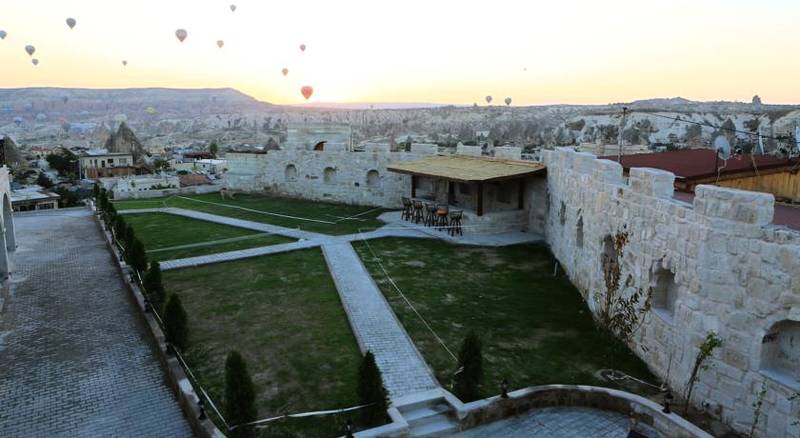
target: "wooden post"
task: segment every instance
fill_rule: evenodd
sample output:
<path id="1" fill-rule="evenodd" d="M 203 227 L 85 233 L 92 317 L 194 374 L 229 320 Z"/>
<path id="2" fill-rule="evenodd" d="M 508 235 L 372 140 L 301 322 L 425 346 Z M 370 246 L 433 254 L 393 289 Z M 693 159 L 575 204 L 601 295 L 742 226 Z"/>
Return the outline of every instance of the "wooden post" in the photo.
<path id="1" fill-rule="evenodd" d="M 480 216 L 479 217 L 483 215 L 483 184 L 484 183 L 481 182 L 477 183 L 477 216 Z"/>
<path id="2" fill-rule="evenodd" d="M 411 197 L 414 198 L 416 197 L 416 193 L 417 177 L 416 175 L 411 175 Z"/>
<path id="3" fill-rule="evenodd" d="M 519 182 L 519 186 L 518 191 L 519 189 L 518 198 L 518 209 L 522 210 L 524 207 L 524 194 L 525 190 L 526 182 L 524 178 L 520 178 Z"/>
<path id="4" fill-rule="evenodd" d="M 455 183 L 451 181 L 447 180 L 448 188 L 448 194 L 447 201 L 449 205 L 454 205 L 455 203 Z"/>

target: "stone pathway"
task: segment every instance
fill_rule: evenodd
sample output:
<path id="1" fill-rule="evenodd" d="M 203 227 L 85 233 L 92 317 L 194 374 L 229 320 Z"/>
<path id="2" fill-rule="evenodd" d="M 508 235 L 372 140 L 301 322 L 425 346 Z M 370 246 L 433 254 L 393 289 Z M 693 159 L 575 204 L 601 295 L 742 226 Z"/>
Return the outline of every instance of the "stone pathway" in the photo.
<path id="1" fill-rule="evenodd" d="M 85 209 L 67 209 L 14 215 L 19 248 L 13 256 L 15 265 L 12 275 L 9 297 L 0 319 L 0 437 L 85 436 L 132 436 L 189 437 L 191 432 L 171 391 L 165 384 L 163 371 L 152 349 L 150 338 L 115 267 L 91 213 Z"/>
<path id="2" fill-rule="evenodd" d="M 548 407 L 532 410 L 525 414 L 474 428 L 454 435 L 460 438 L 475 438 L 492 437 L 517 438 L 539 437 L 544 438 L 582 438 L 587 437 L 610 438 L 626 438 L 630 428 L 630 421 L 627 416 L 617 413 L 590 408 L 576 407 Z M 655 438 L 660 435 L 646 435 Z"/>
<path id="3" fill-rule="evenodd" d="M 377 364 L 381 370 L 385 385 L 392 399 L 436 388 L 439 386 L 427 365 L 391 309 L 389 305 L 350 244 L 346 242 L 322 245 L 323 253 L 357 339 L 362 351 L 370 350 L 375 356 Z"/>
<path id="4" fill-rule="evenodd" d="M 303 240 L 297 242 L 244 249 L 201 256 L 179 259 L 160 261 L 160 267 L 162 271 L 167 270 L 178 269 L 231 261 L 267 255 L 312 248 L 320 246 L 321 242 L 317 240 Z"/>

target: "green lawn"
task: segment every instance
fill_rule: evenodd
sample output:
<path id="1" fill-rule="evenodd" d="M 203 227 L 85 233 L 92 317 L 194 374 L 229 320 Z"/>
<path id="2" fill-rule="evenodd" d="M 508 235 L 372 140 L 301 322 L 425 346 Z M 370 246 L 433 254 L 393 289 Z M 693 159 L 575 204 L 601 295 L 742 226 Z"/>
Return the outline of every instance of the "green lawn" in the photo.
<path id="1" fill-rule="evenodd" d="M 361 356 L 336 290 L 320 250 L 313 249 L 199 267 L 164 272 L 164 283 L 168 293 L 179 293 L 188 314 L 190 334 L 186 358 L 215 401 L 224 405 L 224 361 L 228 351 L 237 350 L 245 357 L 256 387 L 258 414 L 261 419 L 282 414 L 351 407 L 357 404 L 356 387 L 357 371 Z M 261 436 L 324 437 L 343 435 L 345 416 L 282 420 L 263 430 Z"/>
<path id="2" fill-rule="evenodd" d="M 462 247 L 432 240 L 382 239 L 368 242 L 394 281 L 450 349 L 457 355 L 462 341 L 469 330 L 475 330 L 483 342 L 484 376 L 481 393 L 486 396 L 499 394 L 499 382 L 506 376 L 512 389 L 543 384 L 584 384 L 610 386 L 594 375 L 599 369 L 614 368 L 655 383 L 646 365 L 620 343 L 605 336 L 596 328 L 589 310 L 578 292 L 565 276 L 553 277 L 554 260 L 547 247 L 540 245 L 524 245 L 501 248 Z M 449 388 L 457 365 L 390 284 L 366 244 L 361 242 L 354 245 L 397 315 L 444 387 Z M 642 384 L 624 389 L 643 393 L 649 392 Z"/>
<path id="3" fill-rule="evenodd" d="M 116 201 L 114 205 L 118 210 L 147 208 L 176 207 L 200 211 L 220 215 L 327 234 L 338 235 L 357 233 L 359 229 L 369 230 L 381 227 L 383 223 L 377 220 L 377 216 L 388 210 L 373 207 L 331 203 L 253 194 L 237 194 L 234 200 L 229 199 L 223 200 L 218 192 L 209 194 L 189 195 L 184 198 L 178 197 L 159 198 L 144 200 Z M 246 208 L 254 211 L 243 210 L 229 206 Z M 273 213 L 291 217 L 283 217 L 265 213 Z M 206 203 L 211 202 L 224 205 L 215 205 Z"/>
<path id="4" fill-rule="evenodd" d="M 142 214 L 128 214 L 123 216 L 126 222 L 134 227 L 135 234 L 144 245 L 149 260 L 158 261 L 190 257 L 235 250 L 256 247 L 292 242 L 294 240 L 282 236 L 261 234 L 254 231 L 173 215 L 157 213 L 144 213 Z M 224 239 L 232 239 L 231 241 L 188 248 L 167 249 L 185 245 L 209 243 Z"/>

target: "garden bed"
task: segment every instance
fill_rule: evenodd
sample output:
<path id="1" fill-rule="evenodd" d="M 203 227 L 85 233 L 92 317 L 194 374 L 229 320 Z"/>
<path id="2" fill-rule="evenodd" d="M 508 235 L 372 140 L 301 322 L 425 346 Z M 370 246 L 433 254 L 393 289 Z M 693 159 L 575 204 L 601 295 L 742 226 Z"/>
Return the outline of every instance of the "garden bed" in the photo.
<path id="1" fill-rule="evenodd" d="M 380 227 L 384 224 L 377 219 L 380 214 L 389 210 L 373 207 L 333 203 L 253 194 L 237 194 L 234 199 L 223 200 L 219 192 L 181 197 L 176 196 L 143 200 L 117 201 L 113 203 L 118 210 L 133 209 L 175 207 L 194 210 L 219 215 L 326 234 L 339 235 L 356 233 L 360 230 L 371 230 Z"/>
<path id="2" fill-rule="evenodd" d="M 152 261 L 159 261 L 191 257 L 236 250 L 257 247 L 293 242 L 294 240 L 286 237 L 258 233 L 254 231 L 163 213 L 143 213 L 141 214 L 127 214 L 123 216 L 126 223 L 134 227 L 135 234 L 145 247 L 148 259 Z"/>
<path id="3" fill-rule="evenodd" d="M 554 259 L 545 245 L 525 245 L 497 248 L 455 246 L 439 241 L 391 238 L 358 243 L 354 246 L 418 348 L 431 366 L 443 387 L 450 389 L 456 363 L 391 284 L 373 255 L 373 250 L 393 280 L 423 317 L 456 355 L 465 336 L 472 329 L 478 334 L 483 344 L 483 383 L 480 394 L 484 397 L 499 394 L 501 380 L 507 377 L 510 389 L 547 384 L 581 384 L 621 388 L 599 377 L 600 369 L 613 368 L 649 382 L 655 382 L 646 365 L 623 345 L 597 328 L 589 310 L 578 291 L 564 275 L 553 276 Z M 647 394 L 656 392 L 643 385 L 625 385 L 622 389 Z"/>
<path id="4" fill-rule="evenodd" d="M 320 250 L 315 249 L 164 272 L 164 284 L 168 293 L 178 293 L 188 314 L 189 328 L 189 344 L 184 355 L 203 386 L 217 403 L 224 407 L 224 360 L 229 351 L 237 350 L 245 357 L 255 386 L 258 417 L 263 418 L 292 413 L 345 408 L 357 405 L 356 382 L 361 355 Z M 347 415 L 279 420 L 262 431 L 262 436 L 325 437 L 343 435 Z"/>

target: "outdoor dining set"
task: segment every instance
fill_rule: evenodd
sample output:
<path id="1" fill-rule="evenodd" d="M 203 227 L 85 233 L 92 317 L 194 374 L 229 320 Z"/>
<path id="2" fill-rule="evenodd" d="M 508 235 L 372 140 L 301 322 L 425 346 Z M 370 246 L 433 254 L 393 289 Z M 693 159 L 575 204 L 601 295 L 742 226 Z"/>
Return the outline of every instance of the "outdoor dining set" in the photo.
<path id="1" fill-rule="evenodd" d="M 435 228 L 440 231 L 444 230 L 452 236 L 459 235 L 463 235 L 461 222 L 463 217 L 463 210 L 450 210 L 449 205 L 443 204 L 421 199 L 415 199 L 403 197 L 402 202 L 403 206 L 402 219 L 418 224 L 422 223 L 424 226 Z"/>

